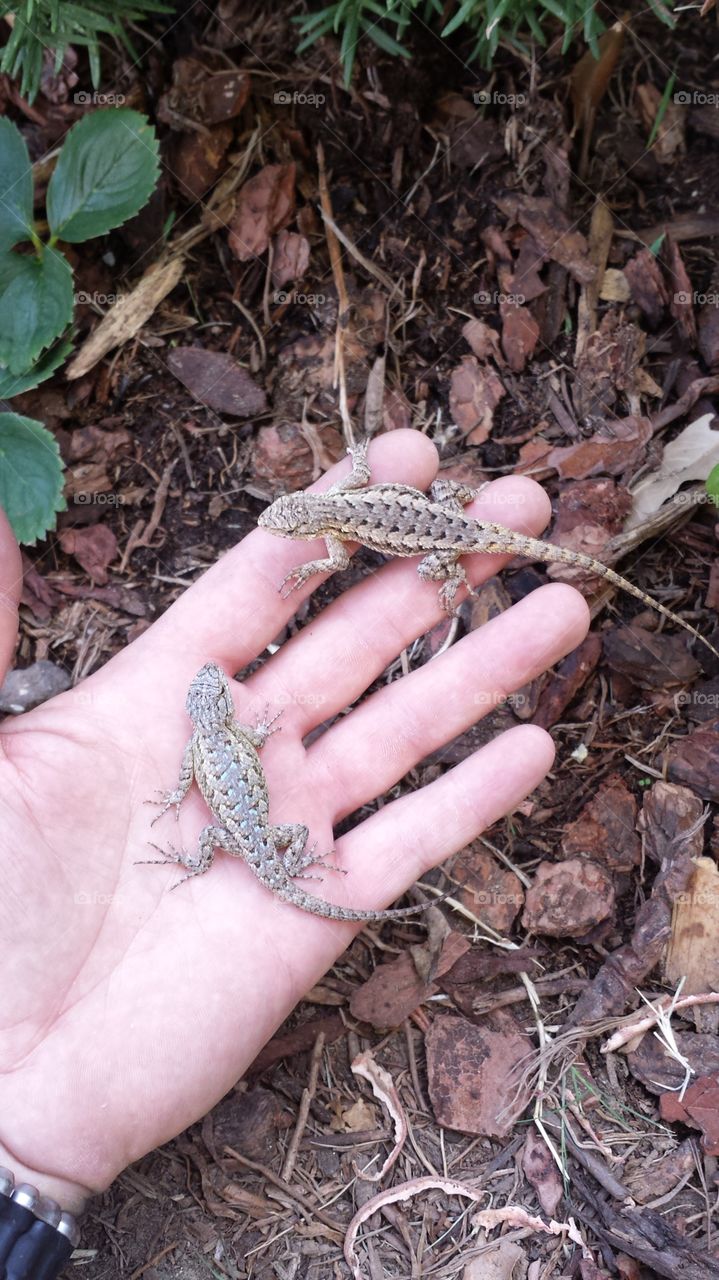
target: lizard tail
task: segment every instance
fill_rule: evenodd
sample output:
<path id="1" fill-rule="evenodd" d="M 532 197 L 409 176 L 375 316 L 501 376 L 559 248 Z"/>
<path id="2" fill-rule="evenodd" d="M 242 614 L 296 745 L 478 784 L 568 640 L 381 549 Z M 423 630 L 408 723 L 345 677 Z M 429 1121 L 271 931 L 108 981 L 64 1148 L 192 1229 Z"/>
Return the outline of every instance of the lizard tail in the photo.
<path id="1" fill-rule="evenodd" d="M 549 555 L 549 544 L 527 537 L 523 541 L 521 555 L 534 556 L 540 561 L 566 563 L 598 574 L 615 586 L 645 603 L 650 605 L 662 615 L 697 638 L 715 657 L 719 658 L 719 651 L 693 626 L 609 567 L 587 555 L 557 546 L 553 546 Z"/>
<path id="2" fill-rule="evenodd" d="M 286 885 L 280 887 L 274 886 L 274 893 L 284 900 L 310 913 L 329 919 L 352 921 L 376 921 L 402 918 L 422 912 L 451 896 L 450 892 L 440 895 L 428 902 L 408 907 L 379 911 L 351 909 L 331 903 L 307 893 L 289 881 Z"/>

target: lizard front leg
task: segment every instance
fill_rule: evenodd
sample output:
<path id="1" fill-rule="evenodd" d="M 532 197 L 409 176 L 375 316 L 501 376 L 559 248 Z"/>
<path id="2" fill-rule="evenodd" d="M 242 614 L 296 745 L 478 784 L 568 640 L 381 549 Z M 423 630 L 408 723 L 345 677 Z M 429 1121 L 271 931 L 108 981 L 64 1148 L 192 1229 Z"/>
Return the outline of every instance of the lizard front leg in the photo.
<path id="1" fill-rule="evenodd" d="M 157 800 L 149 800 L 144 803 L 162 805 L 161 811 L 152 819 L 152 826 L 174 805 L 176 810 L 175 817 L 179 820 L 179 808 L 191 786 L 194 779 L 193 746 L 193 739 L 191 738 L 184 749 L 177 786 L 172 790 L 160 792 L 161 798 Z"/>
<path id="2" fill-rule="evenodd" d="M 352 460 L 352 468 L 349 474 L 343 479 L 335 483 L 327 492 L 331 493 L 353 491 L 369 485 L 371 473 L 367 457 L 370 438 L 366 438 L 347 450 Z"/>
<path id="3" fill-rule="evenodd" d="M 320 559 L 308 562 L 291 570 L 282 581 L 280 589 L 284 599 L 316 574 L 327 572 L 331 573 L 348 567 L 350 559 L 349 554 L 343 542 L 333 534 L 329 534 L 324 537 L 328 554 L 327 559 Z"/>
<path id="4" fill-rule="evenodd" d="M 270 708 L 267 704 L 262 719 L 258 719 L 254 727 L 243 724 L 237 726 L 241 733 L 251 744 L 258 751 L 262 749 L 270 736 L 281 730 L 281 726 L 273 727 L 282 714 L 282 708 L 270 719 L 266 719 Z"/>

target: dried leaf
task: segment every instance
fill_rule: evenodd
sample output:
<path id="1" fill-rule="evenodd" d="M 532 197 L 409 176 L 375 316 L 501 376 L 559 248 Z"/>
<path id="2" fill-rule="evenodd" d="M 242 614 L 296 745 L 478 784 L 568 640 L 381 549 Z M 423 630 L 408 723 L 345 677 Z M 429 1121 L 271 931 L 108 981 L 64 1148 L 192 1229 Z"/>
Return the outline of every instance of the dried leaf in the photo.
<path id="1" fill-rule="evenodd" d="M 525 1145 L 522 1154 L 522 1165 L 525 1175 L 537 1194 L 543 1212 L 551 1218 L 555 1214 L 564 1192 L 562 1180 L 554 1158 L 544 1138 L 533 1124 L 528 1129 Z"/>
<path id="2" fill-rule="evenodd" d="M 231 355 L 198 347 L 178 347 L 167 354 L 167 364 L 171 371 L 191 392 L 197 400 L 218 412 L 241 417 L 255 416 L 264 412 L 267 406 L 265 391 L 258 386 L 244 367 Z"/>
<path id="3" fill-rule="evenodd" d="M 481 365 L 474 355 L 462 356 L 460 364 L 451 373 L 449 405 L 452 418 L 467 437 L 467 442 L 475 446 L 486 441 L 492 431 L 494 410 L 505 393 L 505 389 L 497 373 L 489 367 Z"/>
<path id="4" fill-rule="evenodd" d="M 275 236 L 271 275 L 273 285 L 277 290 L 287 283 L 302 278 L 308 270 L 310 258 L 310 246 L 308 240 L 299 233 L 282 230 Z"/>
<path id="5" fill-rule="evenodd" d="M 107 566 L 117 555 L 117 540 L 111 529 L 103 524 L 96 524 L 82 529 L 66 529 L 59 536 L 60 545 L 66 553 L 73 556 L 86 571 L 94 583 L 102 585 L 108 582 Z"/>
<path id="6" fill-rule="evenodd" d="M 237 196 L 235 211 L 230 223 L 229 246 L 239 261 L 244 262 L 265 252 L 269 245 L 271 236 L 287 224 L 293 215 L 295 202 L 295 166 L 293 162 L 285 165 L 268 165 L 242 186 Z"/>

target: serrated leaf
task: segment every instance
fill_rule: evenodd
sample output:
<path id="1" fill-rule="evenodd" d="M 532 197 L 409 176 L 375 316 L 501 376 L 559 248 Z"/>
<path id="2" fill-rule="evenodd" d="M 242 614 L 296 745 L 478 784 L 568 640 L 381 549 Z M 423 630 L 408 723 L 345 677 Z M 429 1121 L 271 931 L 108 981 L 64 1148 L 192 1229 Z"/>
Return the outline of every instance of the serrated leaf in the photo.
<path id="1" fill-rule="evenodd" d="M 62 495 L 63 483 L 63 469 L 57 442 L 49 431 L 38 421 L 12 413 L 1 413 L 0 418 L 0 506 L 5 510 L 18 542 L 31 544 L 55 526 L 57 512 L 65 509 L 66 504 Z"/>
<path id="2" fill-rule="evenodd" d="M 0 364 L 0 398 L 7 399 L 33 389 L 49 378 L 64 361 L 72 350 L 72 338 L 67 337 L 61 340 L 48 349 L 32 367 L 23 373 L 15 374 Z"/>
<path id="3" fill-rule="evenodd" d="M 3 116 L 0 120 L 0 251 L 6 251 L 22 240 L 30 239 L 33 222 L 33 185 L 31 163 L 25 142 L 16 126 Z"/>
<path id="4" fill-rule="evenodd" d="M 76 243 L 101 235 L 125 222 L 142 208 L 154 190 L 159 174 L 158 145 L 154 130 L 143 115 L 131 110 L 110 108 L 87 114 L 72 127 L 62 148 L 58 162 L 49 182 L 47 197 L 47 216 L 53 238 Z"/>
<path id="5" fill-rule="evenodd" d="M 71 268 L 63 255 L 47 245 L 41 255 L 24 256 L 9 252 L 0 258 L 0 361 L 12 374 L 25 374 L 42 351 L 66 329 L 72 317 L 73 305 L 73 281 Z"/>

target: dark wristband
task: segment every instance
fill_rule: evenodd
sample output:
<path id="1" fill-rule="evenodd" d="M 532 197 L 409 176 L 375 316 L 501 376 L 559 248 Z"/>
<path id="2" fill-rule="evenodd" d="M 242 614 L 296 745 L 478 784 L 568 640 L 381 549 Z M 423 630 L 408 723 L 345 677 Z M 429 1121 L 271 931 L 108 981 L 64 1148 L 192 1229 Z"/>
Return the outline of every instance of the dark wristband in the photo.
<path id="1" fill-rule="evenodd" d="M 55 1280 L 67 1262 L 79 1241 L 79 1230 L 74 1215 L 64 1211 L 50 1198 L 43 1196 L 30 1184 L 15 1185 L 13 1174 L 8 1169 L 0 1167 L 0 1280 Z"/>

